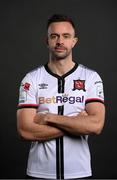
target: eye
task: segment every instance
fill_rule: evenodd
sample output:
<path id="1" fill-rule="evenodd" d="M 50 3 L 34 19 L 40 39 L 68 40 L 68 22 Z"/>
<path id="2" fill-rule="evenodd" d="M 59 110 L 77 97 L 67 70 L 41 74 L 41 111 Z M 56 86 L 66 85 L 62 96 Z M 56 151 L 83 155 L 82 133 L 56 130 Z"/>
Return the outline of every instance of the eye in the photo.
<path id="1" fill-rule="evenodd" d="M 64 38 L 66 39 L 71 38 L 71 35 L 69 34 L 64 34 Z"/>
<path id="2" fill-rule="evenodd" d="M 57 35 L 55 34 L 51 34 L 50 37 L 50 39 L 54 39 L 53 40 L 57 38 Z"/>

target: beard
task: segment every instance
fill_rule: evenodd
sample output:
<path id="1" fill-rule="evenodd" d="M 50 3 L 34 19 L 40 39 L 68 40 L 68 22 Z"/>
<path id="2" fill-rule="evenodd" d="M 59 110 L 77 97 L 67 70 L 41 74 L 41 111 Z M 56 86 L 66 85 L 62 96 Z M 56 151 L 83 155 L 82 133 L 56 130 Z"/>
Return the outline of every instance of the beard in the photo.
<path id="1" fill-rule="evenodd" d="M 67 48 L 63 47 L 56 47 L 52 49 L 50 49 L 50 52 L 52 60 L 63 60 L 69 56 L 71 52 L 71 48 L 69 51 Z"/>

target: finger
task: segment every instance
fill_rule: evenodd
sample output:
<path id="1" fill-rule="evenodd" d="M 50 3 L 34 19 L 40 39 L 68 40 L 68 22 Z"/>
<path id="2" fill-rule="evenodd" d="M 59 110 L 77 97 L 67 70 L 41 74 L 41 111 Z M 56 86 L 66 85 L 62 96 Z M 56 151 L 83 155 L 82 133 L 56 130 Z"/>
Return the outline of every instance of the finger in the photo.
<path id="1" fill-rule="evenodd" d="M 84 110 L 80 112 L 80 115 L 87 116 L 88 115 L 86 111 Z"/>

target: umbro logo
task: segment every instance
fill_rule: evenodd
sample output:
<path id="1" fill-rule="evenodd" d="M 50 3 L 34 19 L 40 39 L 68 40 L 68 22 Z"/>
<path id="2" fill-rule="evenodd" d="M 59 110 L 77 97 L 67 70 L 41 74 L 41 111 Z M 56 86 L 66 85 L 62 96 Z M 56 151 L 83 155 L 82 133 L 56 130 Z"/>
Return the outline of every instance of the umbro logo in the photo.
<path id="1" fill-rule="evenodd" d="M 39 89 L 47 89 L 48 88 L 48 84 L 42 83 L 37 85 L 39 86 Z"/>

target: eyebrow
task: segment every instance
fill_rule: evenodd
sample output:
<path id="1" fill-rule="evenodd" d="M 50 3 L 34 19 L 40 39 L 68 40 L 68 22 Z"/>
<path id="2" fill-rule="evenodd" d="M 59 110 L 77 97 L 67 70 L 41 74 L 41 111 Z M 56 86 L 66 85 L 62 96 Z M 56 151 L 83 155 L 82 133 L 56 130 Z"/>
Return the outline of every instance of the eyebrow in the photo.
<path id="1" fill-rule="evenodd" d="M 59 36 L 59 34 L 55 33 L 51 33 L 50 36 L 54 35 Z"/>
<path id="2" fill-rule="evenodd" d="M 57 35 L 55 36 L 60 36 L 60 34 L 56 33 L 52 33 L 48 36 Z M 70 33 L 64 33 L 61 35 L 67 35 L 72 36 Z"/>

